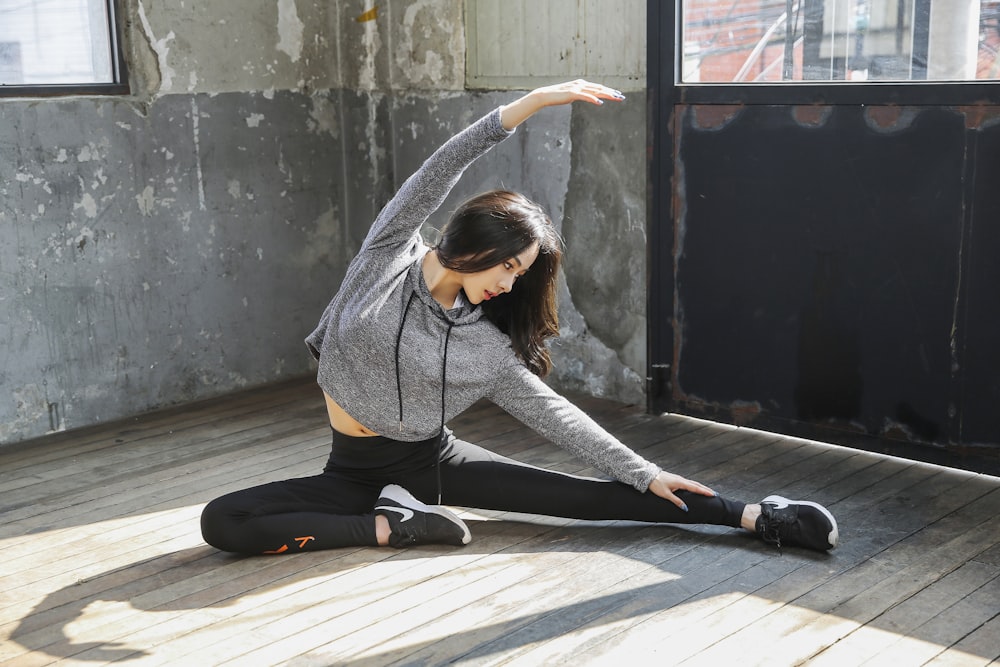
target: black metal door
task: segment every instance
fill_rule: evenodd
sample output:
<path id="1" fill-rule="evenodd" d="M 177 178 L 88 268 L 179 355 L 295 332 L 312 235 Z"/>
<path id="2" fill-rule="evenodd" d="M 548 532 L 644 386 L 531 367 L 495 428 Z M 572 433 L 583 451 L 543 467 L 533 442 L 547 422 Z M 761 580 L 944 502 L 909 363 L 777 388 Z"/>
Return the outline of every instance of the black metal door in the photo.
<path id="1" fill-rule="evenodd" d="M 675 82 L 675 14 L 672 4 L 649 2 L 650 148 L 649 398 L 651 411 L 671 411 L 990 472 L 1000 473 L 1000 105 L 996 85 L 821 86 L 738 88 L 683 87 Z"/>

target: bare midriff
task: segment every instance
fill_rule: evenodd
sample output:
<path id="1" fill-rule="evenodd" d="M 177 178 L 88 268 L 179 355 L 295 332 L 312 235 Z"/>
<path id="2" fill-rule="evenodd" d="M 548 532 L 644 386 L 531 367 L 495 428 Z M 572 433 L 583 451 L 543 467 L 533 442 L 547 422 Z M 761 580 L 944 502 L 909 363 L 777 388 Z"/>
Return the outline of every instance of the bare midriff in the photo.
<path id="1" fill-rule="evenodd" d="M 357 437 L 366 437 L 377 436 L 378 434 L 365 427 L 351 416 L 329 396 L 325 392 L 323 393 L 326 403 L 330 422 L 333 429 L 345 435 Z"/>

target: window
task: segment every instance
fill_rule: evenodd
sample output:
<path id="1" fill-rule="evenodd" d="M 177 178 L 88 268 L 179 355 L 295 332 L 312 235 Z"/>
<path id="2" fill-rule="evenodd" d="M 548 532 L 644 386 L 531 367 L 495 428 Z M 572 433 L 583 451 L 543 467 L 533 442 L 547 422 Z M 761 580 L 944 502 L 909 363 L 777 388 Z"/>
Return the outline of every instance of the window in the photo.
<path id="1" fill-rule="evenodd" d="M 1000 79 L 1000 0 L 774 0 L 683 0 L 680 78 L 683 84 L 725 83 L 734 84 L 806 82 L 830 82 L 979 81 Z"/>
<path id="2" fill-rule="evenodd" d="M 115 21 L 114 0 L 0 0 L 0 94 L 22 95 L 97 92 L 119 93 L 127 92 Z"/>

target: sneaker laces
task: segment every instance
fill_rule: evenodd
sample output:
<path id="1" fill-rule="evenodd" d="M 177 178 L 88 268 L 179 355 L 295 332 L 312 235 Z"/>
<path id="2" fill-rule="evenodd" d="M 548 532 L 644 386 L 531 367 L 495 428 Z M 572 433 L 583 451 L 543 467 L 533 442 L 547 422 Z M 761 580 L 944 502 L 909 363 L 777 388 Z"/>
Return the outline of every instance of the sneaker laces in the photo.
<path id="1" fill-rule="evenodd" d="M 418 541 L 417 531 L 411 530 L 408 526 L 402 525 L 398 525 L 395 530 L 396 544 L 399 546 L 415 545 Z"/>
<path id="2" fill-rule="evenodd" d="M 759 534 L 761 539 L 767 543 L 774 544 L 781 554 L 781 538 L 785 528 L 788 523 L 783 515 L 774 515 L 768 516 L 762 513 L 763 524 L 762 529 Z"/>

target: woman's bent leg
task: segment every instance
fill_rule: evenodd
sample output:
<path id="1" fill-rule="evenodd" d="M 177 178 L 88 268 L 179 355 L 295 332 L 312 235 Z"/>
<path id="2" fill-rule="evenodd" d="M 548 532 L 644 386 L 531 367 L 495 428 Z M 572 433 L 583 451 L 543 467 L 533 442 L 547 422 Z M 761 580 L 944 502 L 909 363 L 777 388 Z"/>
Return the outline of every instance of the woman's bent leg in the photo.
<path id="1" fill-rule="evenodd" d="M 203 511 L 201 521 L 202 534 L 207 543 L 221 550 L 246 554 L 272 554 L 355 546 L 376 546 L 373 507 L 378 496 L 378 489 L 352 483 L 326 475 L 312 477 L 274 482 L 228 494 L 210 502 Z"/>

